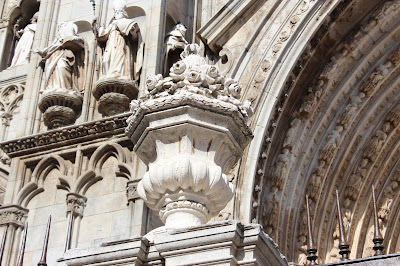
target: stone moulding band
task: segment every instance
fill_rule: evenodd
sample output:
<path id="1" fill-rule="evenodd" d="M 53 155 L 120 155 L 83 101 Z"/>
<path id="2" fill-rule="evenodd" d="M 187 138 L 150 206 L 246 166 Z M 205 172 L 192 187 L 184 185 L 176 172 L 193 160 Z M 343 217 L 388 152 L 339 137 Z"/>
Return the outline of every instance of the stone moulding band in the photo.
<path id="1" fill-rule="evenodd" d="M 134 115 L 128 119 L 128 125 L 125 131 L 128 137 L 131 138 L 134 134 L 134 132 L 139 125 L 142 119 L 145 115 L 153 112 L 157 112 L 165 110 L 171 108 L 186 105 L 195 107 L 199 107 L 203 109 L 207 109 L 211 111 L 231 116 L 241 129 L 245 132 L 247 136 L 252 136 L 251 130 L 246 126 L 244 118 L 241 115 L 238 108 L 235 105 L 227 103 L 214 99 L 207 98 L 203 96 L 192 93 L 181 93 L 183 94 L 171 95 L 165 98 L 160 98 L 154 99 L 141 103 Z"/>
<path id="2" fill-rule="evenodd" d="M 11 140 L 0 143 L 0 148 L 12 158 L 24 155 L 29 153 L 30 154 L 46 150 L 46 151 L 67 145 L 75 144 L 96 139 L 100 137 L 108 137 L 114 135 L 123 135 L 124 129 L 127 125 L 126 120 L 132 113 L 125 113 L 119 115 L 85 123 L 65 127 L 21 138 Z"/>

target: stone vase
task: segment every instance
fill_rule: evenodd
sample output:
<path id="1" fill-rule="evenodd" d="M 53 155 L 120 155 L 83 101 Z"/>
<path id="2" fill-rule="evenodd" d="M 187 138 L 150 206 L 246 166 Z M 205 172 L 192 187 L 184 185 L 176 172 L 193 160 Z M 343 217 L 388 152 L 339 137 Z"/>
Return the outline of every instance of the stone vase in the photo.
<path id="1" fill-rule="evenodd" d="M 177 94 L 141 102 L 128 121 L 127 133 L 134 144 L 134 149 L 139 157 L 148 165 L 148 170 L 138 185 L 138 193 L 150 208 L 158 212 L 161 219 L 167 227 L 183 227 L 200 225 L 205 223 L 223 209 L 233 196 L 233 187 L 227 178 L 227 174 L 238 160 L 251 137 L 251 131 L 247 128 L 244 118 L 236 105 L 188 92 Z"/>

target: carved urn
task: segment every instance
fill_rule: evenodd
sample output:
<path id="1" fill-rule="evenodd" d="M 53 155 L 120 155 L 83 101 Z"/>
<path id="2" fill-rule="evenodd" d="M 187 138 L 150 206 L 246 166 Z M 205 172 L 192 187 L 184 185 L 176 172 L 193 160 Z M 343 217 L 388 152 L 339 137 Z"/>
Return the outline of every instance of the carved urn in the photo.
<path id="1" fill-rule="evenodd" d="M 129 110 L 129 105 L 132 100 L 137 98 L 138 92 L 138 87 L 137 82 L 132 80 L 126 79 L 108 78 L 97 81 L 94 89 L 92 93 L 95 98 L 99 103 L 98 109 L 101 114 L 105 116 L 111 116 L 117 114 L 122 113 Z"/>
<path id="2" fill-rule="evenodd" d="M 55 90 L 48 90 L 43 93 L 39 102 L 39 108 L 43 115 L 44 124 L 49 128 L 47 129 L 52 129 L 72 124 L 76 121 L 77 117 L 81 110 L 83 98 L 79 93 L 69 90 L 63 89 L 59 89 Z"/>
<path id="3" fill-rule="evenodd" d="M 138 101 L 132 101 L 131 106 L 132 115 L 128 120 L 126 133 L 134 144 L 134 149 L 139 157 L 148 165 L 148 170 L 138 185 L 138 194 L 152 210 L 156 211 L 167 227 L 185 227 L 203 224 L 222 210 L 233 196 L 233 188 L 227 177 L 228 172 L 232 169 L 242 154 L 244 149 L 252 138 L 252 134 L 246 123 L 248 109 L 239 103 L 240 89 L 237 83 L 220 75 L 216 67 L 207 64 L 204 58 L 199 55 L 200 49 L 198 45 L 192 44 L 186 46 L 181 56 L 182 60 L 171 66 L 170 77 L 164 78 L 160 75 L 148 78 L 147 83 L 148 94 Z"/>

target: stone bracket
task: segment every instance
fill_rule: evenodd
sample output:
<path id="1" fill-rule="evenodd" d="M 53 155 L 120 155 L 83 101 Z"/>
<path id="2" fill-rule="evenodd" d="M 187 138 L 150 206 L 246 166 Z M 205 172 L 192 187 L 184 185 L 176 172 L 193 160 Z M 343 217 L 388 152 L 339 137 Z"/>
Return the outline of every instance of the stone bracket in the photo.
<path id="1" fill-rule="evenodd" d="M 131 201 L 135 202 L 137 199 L 141 199 L 140 198 L 138 194 L 137 189 L 138 184 L 141 179 L 139 179 L 130 181 L 127 182 L 126 193 L 128 201 L 128 202 Z"/>

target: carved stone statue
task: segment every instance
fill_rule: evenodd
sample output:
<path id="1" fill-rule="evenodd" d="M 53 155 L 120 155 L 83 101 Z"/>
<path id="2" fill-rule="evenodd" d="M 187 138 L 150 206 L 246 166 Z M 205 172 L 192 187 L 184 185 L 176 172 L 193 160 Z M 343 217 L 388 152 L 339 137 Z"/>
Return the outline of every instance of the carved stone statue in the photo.
<path id="1" fill-rule="evenodd" d="M 37 11 L 32 17 L 29 24 L 23 29 L 17 30 L 18 24 L 14 25 L 15 33 L 16 38 L 19 38 L 19 41 L 15 49 L 13 58 L 10 67 L 14 67 L 28 63 L 30 59 L 30 54 L 37 25 L 38 13 Z"/>
<path id="2" fill-rule="evenodd" d="M 188 43 L 185 38 L 185 35 L 187 30 L 185 26 L 181 23 L 179 21 L 174 27 L 172 31 L 168 32 L 166 35 L 164 44 L 165 44 L 164 67 L 164 75 L 168 75 L 170 67 L 173 66 L 171 65 L 179 60 L 180 60 L 180 54 Z"/>
<path id="3" fill-rule="evenodd" d="M 58 35 L 51 45 L 36 52 L 42 57 L 42 61 L 46 64 L 44 74 L 45 85 L 41 99 L 39 103 L 39 108 L 44 114 L 44 122 L 50 129 L 74 123 L 81 108 L 82 104 L 82 98 L 81 94 L 84 72 L 83 74 L 84 62 L 84 40 L 77 35 L 78 29 L 74 23 L 69 22 L 58 24 Z"/>
<path id="4" fill-rule="evenodd" d="M 142 68 L 143 45 L 139 27 L 135 20 L 127 18 L 127 14 L 125 10 L 126 6 L 125 1 L 117 0 L 113 0 L 114 10 L 114 18 L 110 24 L 106 27 L 97 27 L 96 18 L 93 22 L 93 30 L 98 41 L 101 42 L 106 42 L 105 48 L 102 57 L 102 70 L 100 79 L 114 78 L 130 80 L 131 79 L 137 80 L 139 78 L 138 74 Z"/>
<path id="5" fill-rule="evenodd" d="M 134 19 L 128 19 L 127 14 L 125 10 L 126 4 L 124 0 L 113 0 L 114 10 L 114 17 L 111 23 L 106 27 L 99 27 L 95 18 L 92 26 L 95 36 L 100 43 L 105 43 L 104 51 L 102 56 L 101 71 L 100 77 L 93 91 L 93 95 L 99 102 L 99 112 L 105 116 L 109 116 L 128 111 L 130 101 L 136 98 L 138 93 L 137 83 L 139 79 L 142 66 L 143 56 L 143 43 L 139 27 Z"/>
<path id="6" fill-rule="evenodd" d="M 58 26 L 58 30 L 59 34 L 51 45 L 37 52 L 42 56 L 42 60 L 46 62 L 45 75 L 46 85 L 44 90 L 49 90 L 64 89 L 79 92 L 78 83 L 73 81 L 78 75 L 79 70 L 77 68 L 76 60 L 83 62 L 83 59 L 79 53 L 84 49 L 84 42 L 81 37 L 77 36 L 78 28 L 74 23 L 60 23 Z"/>

